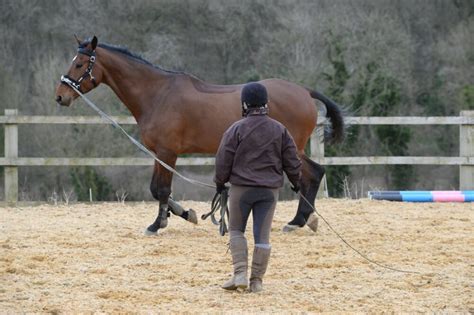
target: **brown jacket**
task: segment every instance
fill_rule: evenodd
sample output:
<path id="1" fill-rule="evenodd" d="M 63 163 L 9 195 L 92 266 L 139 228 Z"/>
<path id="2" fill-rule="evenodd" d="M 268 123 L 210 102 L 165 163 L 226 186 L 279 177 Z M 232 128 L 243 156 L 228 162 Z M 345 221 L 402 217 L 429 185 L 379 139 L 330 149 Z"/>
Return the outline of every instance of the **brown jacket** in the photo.
<path id="1" fill-rule="evenodd" d="M 257 112 L 249 113 L 247 117 L 236 122 L 225 132 L 216 155 L 216 172 L 214 180 L 216 184 L 224 184 L 228 182 L 235 185 L 244 186 L 256 186 L 272 188 L 278 188 L 283 186 L 283 171 L 287 174 L 288 178 L 293 185 L 298 184 L 301 171 L 301 162 L 297 154 L 296 146 L 293 139 L 287 130 L 282 124 L 262 113 Z"/>

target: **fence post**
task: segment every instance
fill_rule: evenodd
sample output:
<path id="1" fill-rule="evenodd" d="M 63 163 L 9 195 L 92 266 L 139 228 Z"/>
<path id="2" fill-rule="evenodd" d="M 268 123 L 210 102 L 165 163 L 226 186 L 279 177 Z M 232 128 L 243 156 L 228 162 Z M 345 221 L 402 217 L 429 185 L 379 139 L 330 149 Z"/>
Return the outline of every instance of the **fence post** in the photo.
<path id="1" fill-rule="evenodd" d="M 460 157 L 474 157 L 474 125 L 470 125 L 468 124 L 464 125 L 460 124 Z M 474 165 L 461 165 L 459 168 L 460 172 L 459 181 L 460 179 L 459 190 L 474 190 Z M 463 117 L 474 117 L 474 111 L 461 111 L 460 116 Z"/>
<path id="2" fill-rule="evenodd" d="M 312 159 L 319 164 L 323 164 L 325 154 L 324 150 L 324 125 L 318 126 L 311 136 L 310 143 L 311 159 Z M 321 183 L 317 194 L 317 198 L 327 198 L 328 196 L 327 184 L 326 175 L 324 175 L 321 181 Z"/>
<path id="3" fill-rule="evenodd" d="M 17 166 L 6 166 L 4 170 L 5 170 L 4 179 L 5 177 L 5 200 L 9 205 L 13 205 L 17 203 L 18 199 L 18 170 Z M 18 128 L 17 124 L 13 124 L 7 123 L 4 130 L 5 152 L 5 158 L 18 158 Z M 14 116 L 18 115 L 18 110 L 14 109 L 5 109 L 5 116 Z"/>

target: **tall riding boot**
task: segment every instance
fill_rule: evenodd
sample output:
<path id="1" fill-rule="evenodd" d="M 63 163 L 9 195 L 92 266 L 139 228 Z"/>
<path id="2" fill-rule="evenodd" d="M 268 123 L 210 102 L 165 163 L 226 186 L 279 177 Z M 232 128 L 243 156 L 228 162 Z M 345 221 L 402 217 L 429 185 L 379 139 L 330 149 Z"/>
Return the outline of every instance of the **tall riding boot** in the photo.
<path id="1" fill-rule="evenodd" d="M 263 290 L 263 285 L 262 280 L 267 268 L 270 256 L 271 248 L 261 247 L 255 246 L 253 254 L 251 271 L 250 284 L 250 291 L 254 293 L 259 292 Z"/>
<path id="2" fill-rule="evenodd" d="M 221 288 L 228 290 L 235 290 L 239 288 L 244 289 L 248 287 L 248 280 L 247 276 L 248 264 L 248 255 L 247 242 L 245 237 L 243 233 L 239 231 L 230 231 L 230 249 L 232 257 L 234 273 L 232 278 L 225 283 Z"/>

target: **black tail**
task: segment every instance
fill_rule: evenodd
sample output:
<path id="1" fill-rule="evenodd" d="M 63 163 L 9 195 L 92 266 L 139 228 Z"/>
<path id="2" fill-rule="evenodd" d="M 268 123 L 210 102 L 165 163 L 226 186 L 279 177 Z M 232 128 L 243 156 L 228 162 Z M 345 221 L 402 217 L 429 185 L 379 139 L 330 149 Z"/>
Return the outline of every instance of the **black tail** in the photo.
<path id="1" fill-rule="evenodd" d="M 331 100 L 319 92 L 308 89 L 312 98 L 317 99 L 321 101 L 325 104 L 326 108 L 326 117 L 330 119 L 331 127 L 328 133 L 326 133 L 327 139 L 330 143 L 336 143 L 344 141 L 345 134 L 344 115 L 341 107 Z"/>

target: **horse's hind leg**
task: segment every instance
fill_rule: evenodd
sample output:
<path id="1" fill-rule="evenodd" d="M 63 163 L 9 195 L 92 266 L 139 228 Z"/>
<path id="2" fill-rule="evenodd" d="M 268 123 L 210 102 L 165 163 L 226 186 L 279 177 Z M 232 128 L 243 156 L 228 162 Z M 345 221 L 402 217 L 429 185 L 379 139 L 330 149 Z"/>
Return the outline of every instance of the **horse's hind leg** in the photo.
<path id="1" fill-rule="evenodd" d="M 301 194 L 310 202 L 311 207 L 306 201 L 300 197 L 297 212 L 295 216 L 283 229 L 283 231 L 288 232 L 304 226 L 306 223 L 315 232 L 317 228 L 317 218 L 313 214 L 314 203 L 320 184 L 325 172 L 323 167 L 306 156 L 301 156 L 303 164 L 302 167 Z"/>

